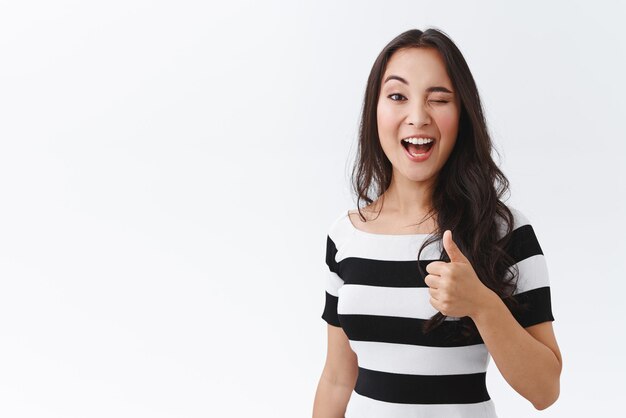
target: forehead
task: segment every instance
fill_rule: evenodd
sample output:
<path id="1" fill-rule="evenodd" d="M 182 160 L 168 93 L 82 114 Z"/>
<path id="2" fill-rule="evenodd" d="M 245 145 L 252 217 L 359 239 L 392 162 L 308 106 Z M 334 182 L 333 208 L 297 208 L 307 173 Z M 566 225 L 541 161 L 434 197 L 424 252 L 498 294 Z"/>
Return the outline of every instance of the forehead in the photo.
<path id="1" fill-rule="evenodd" d="M 395 52 L 389 60 L 382 79 L 383 85 L 393 85 L 404 84 L 401 82 L 393 79 L 385 83 L 385 81 L 389 75 L 394 75 L 399 76 L 407 80 L 410 86 L 422 86 L 436 83 L 445 85 L 451 89 L 452 83 L 448 76 L 443 59 L 438 51 L 433 48 L 407 48 Z"/>

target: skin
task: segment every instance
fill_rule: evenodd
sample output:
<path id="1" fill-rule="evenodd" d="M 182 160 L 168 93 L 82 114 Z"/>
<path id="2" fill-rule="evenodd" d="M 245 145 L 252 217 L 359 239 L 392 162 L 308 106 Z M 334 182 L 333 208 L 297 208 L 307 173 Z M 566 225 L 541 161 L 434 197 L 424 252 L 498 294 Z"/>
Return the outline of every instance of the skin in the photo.
<path id="1" fill-rule="evenodd" d="M 430 207 L 433 185 L 438 173 L 447 160 L 456 142 L 461 107 L 459 98 L 445 69 L 445 63 L 437 51 L 431 48 L 409 48 L 400 50 L 393 54 L 388 63 L 384 74 L 377 106 L 378 132 L 382 149 L 393 166 L 391 185 L 385 193 L 384 208 L 392 212 L 394 217 L 415 221 L 415 214 L 425 214 Z M 435 139 L 431 156 L 424 162 L 414 162 L 407 158 L 400 139 L 422 132 Z M 427 92 L 426 89 L 432 86 L 444 86 L 453 93 Z M 398 75 L 407 81 L 408 85 L 398 80 L 392 79 L 385 82 L 389 75 Z"/>
<path id="2" fill-rule="evenodd" d="M 394 234 L 431 232 L 434 227 L 425 223 L 417 230 L 406 231 L 407 225 L 420 220 L 431 207 L 432 188 L 437 175 L 449 157 L 456 141 L 461 106 L 446 72 L 444 62 L 436 50 L 424 48 L 412 48 L 395 52 L 388 62 L 383 81 L 390 75 L 398 75 L 408 81 L 408 85 L 392 80 L 382 85 L 377 108 L 377 119 L 381 145 L 393 168 L 391 185 L 384 194 L 384 205 L 374 221 L 362 223 L 357 216 L 351 216 L 354 224 L 364 229 L 374 227 L 369 232 Z M 498 295 L 482 284 L 471 264 L 452 239 L 452 231 L 446 230 L 443 236 L 443 245 L 450 258 L 450 262 L 432 262 L 427 265 L 426 283 L 429 287 L 431 305 L 444 314 L 457 317 L 468 316 L 474 321 L 489 352 L 502 375 L 515 391 L 527 399 L 539 410 L 547 408 L 558 399 L 562 359 L 550 321 L 524 328 L 520 326 Z M 358 364 L 357 359 L 342 328 L 328 325 L 328 352 L 326 362 L 315 400 L 313 417 L 342 417 L 358 376 Z M 432 155 L 425 162 L 415 163 L 408 159 L 400 142 L 402 138 L 418 132 L 436 138 Z M 427 93 L 426 89 L 432 86 L 444 86 L 454 93 Z M 378 212 L 379 199 L 364 212 Z M 442 99 L 449 103 L 436 103 Z"/>
<path id="3" fill-rule="evenodd" d="M 391 185 L 385 193 L 385 202 L 380 215 L 381 223 L 391 224 L 390 218 L 415 221 L 415 213 L 425 214 L 431 206 L 432 188 L 439 172 L 447 160 L 456 142 L 461 105 L 446 71 L 444 62 L 437 50 L 430 48 L 410 48 L 397 51 L 390 59 L 384 74 L 377 109 L 377 118 L 380 141 L 383 151 L 393 165 Z M 538 409 L 545 409 L 559 397 L 562 359 L 550 321 L 524 328 L 520 326 L 499 296 L 481 282 L 471 264 L 452 239 L 452 231 L 446 230 L 443 237 L 443 245 L 450 257 L 450 262 L 436 261 L 428 264 L 425 281 L 429 288 L 431 306 L 446 315 L 456 317 L 469 316 L 475 323 L 495 363 L 507 382 Z M 407 158 L 400 139 L 417 133 L 436 138 L 432 154 L 425 162 L 414 162 Z M 430 86 L 444 86 L 453 93 L 426 92 Z M 398 75 L 407 81 L 408 85 L 396 80 L 385 81 L 389 75 Z"/>
<path id="4" fill-rule="evenodd" d="M 550 406 L 558 399 L 560 391 L 560 376 L 562 369 L 562 357 L 553 331 L 552 322 L 548 321 L 524 328 L 520 325 L 497 294 L 482 284 L 470 262 L 453 241 L 451 230 L 445 230 L 443 237 L 443 245 L 450 258 L 450 262 L 436 261 L 430 263 L 425 267 L 428 274 L 425 278 L 425 283 L 429 286 L 430 302 L 433 307 L 445 315 L 459 317 L 468 316 L 474 321 L 487 348 L 502 375 L 512 388 L 531 402 L 536 409 L 542 410 Z"/>

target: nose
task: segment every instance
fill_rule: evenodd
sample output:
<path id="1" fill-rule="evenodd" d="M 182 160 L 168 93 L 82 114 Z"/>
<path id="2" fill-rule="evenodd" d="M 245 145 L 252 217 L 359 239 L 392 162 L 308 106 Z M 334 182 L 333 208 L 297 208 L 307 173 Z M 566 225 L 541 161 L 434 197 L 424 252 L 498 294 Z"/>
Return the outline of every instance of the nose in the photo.
<path id="1" fill-rule="evenodd" d="M 410 125 L 415 125 L 419 127 L 423 125 L 428 125 L 431 121 L 431 117 L 427 109 L 424 104 L 420 103 L 411 107 L 408 116 L 407 114 L 407 119 Z"/>

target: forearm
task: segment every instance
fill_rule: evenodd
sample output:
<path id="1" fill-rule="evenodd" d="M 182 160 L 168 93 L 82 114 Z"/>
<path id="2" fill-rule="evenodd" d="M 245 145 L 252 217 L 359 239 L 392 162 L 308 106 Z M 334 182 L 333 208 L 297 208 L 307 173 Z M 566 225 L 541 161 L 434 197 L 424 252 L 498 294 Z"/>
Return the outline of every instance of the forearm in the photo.
<path id="1" fill-rule="evenodd" d="M 480 310 L 472 317 L 490 354 L 504 378 L 518 393 L 527 399 L 538 409 L 544 409 L 554 403 L 559 396 L 561 365 L 555 353 L 548 347 L 537 340 L 520 325 L 497 294 L 491 291 L 489 298 Z"/>
<path id="2" fill-rule="evenodd" d="M 313 418 L 344 418 L 345 411 L 353 389 L 353 387 L 334 383 L 322 375 L 318 385 L 315 397 L 313 409 Z"/>

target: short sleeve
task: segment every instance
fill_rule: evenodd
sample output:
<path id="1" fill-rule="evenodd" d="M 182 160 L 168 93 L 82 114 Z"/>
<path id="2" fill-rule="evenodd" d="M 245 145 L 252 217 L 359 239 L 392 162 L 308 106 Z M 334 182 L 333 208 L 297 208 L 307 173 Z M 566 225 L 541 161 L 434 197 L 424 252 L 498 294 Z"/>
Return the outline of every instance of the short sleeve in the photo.
<path id="1" fill-rule="evenodd" d="M 514 215 L 515 223 L 511 238 L 508 244 L 507 253 L 513 257 L 518 272 L 517 283 L 517 288 L 514 293 L 514 298 L 521 304 L 520 308 L 512 310 L 513 315 L 521 326 L 526 327 L 548 321 L 555 321 L 552 311 L 550 283 L 546 259 L 530 221 L 523 213 L 518 210 L 510 208 Z"/>
<path id="2" fill-rule="evenodd" d="M 324 287 L 325 287 L 325 306 L 321 318 L 325 320 L 328 324 L 339 327 L 341 326 L 339 321 L 337 309 L 339 300 L 338 295 L 339 290 L 344 283 L 340 276 L 339 268 L 339 264 L 336 260 L 337 251 L 337 246 L 331 235 L 330 231 L 326 240 L 326 254 L 325 258 L 326 264 L 326 271 Z"/>

